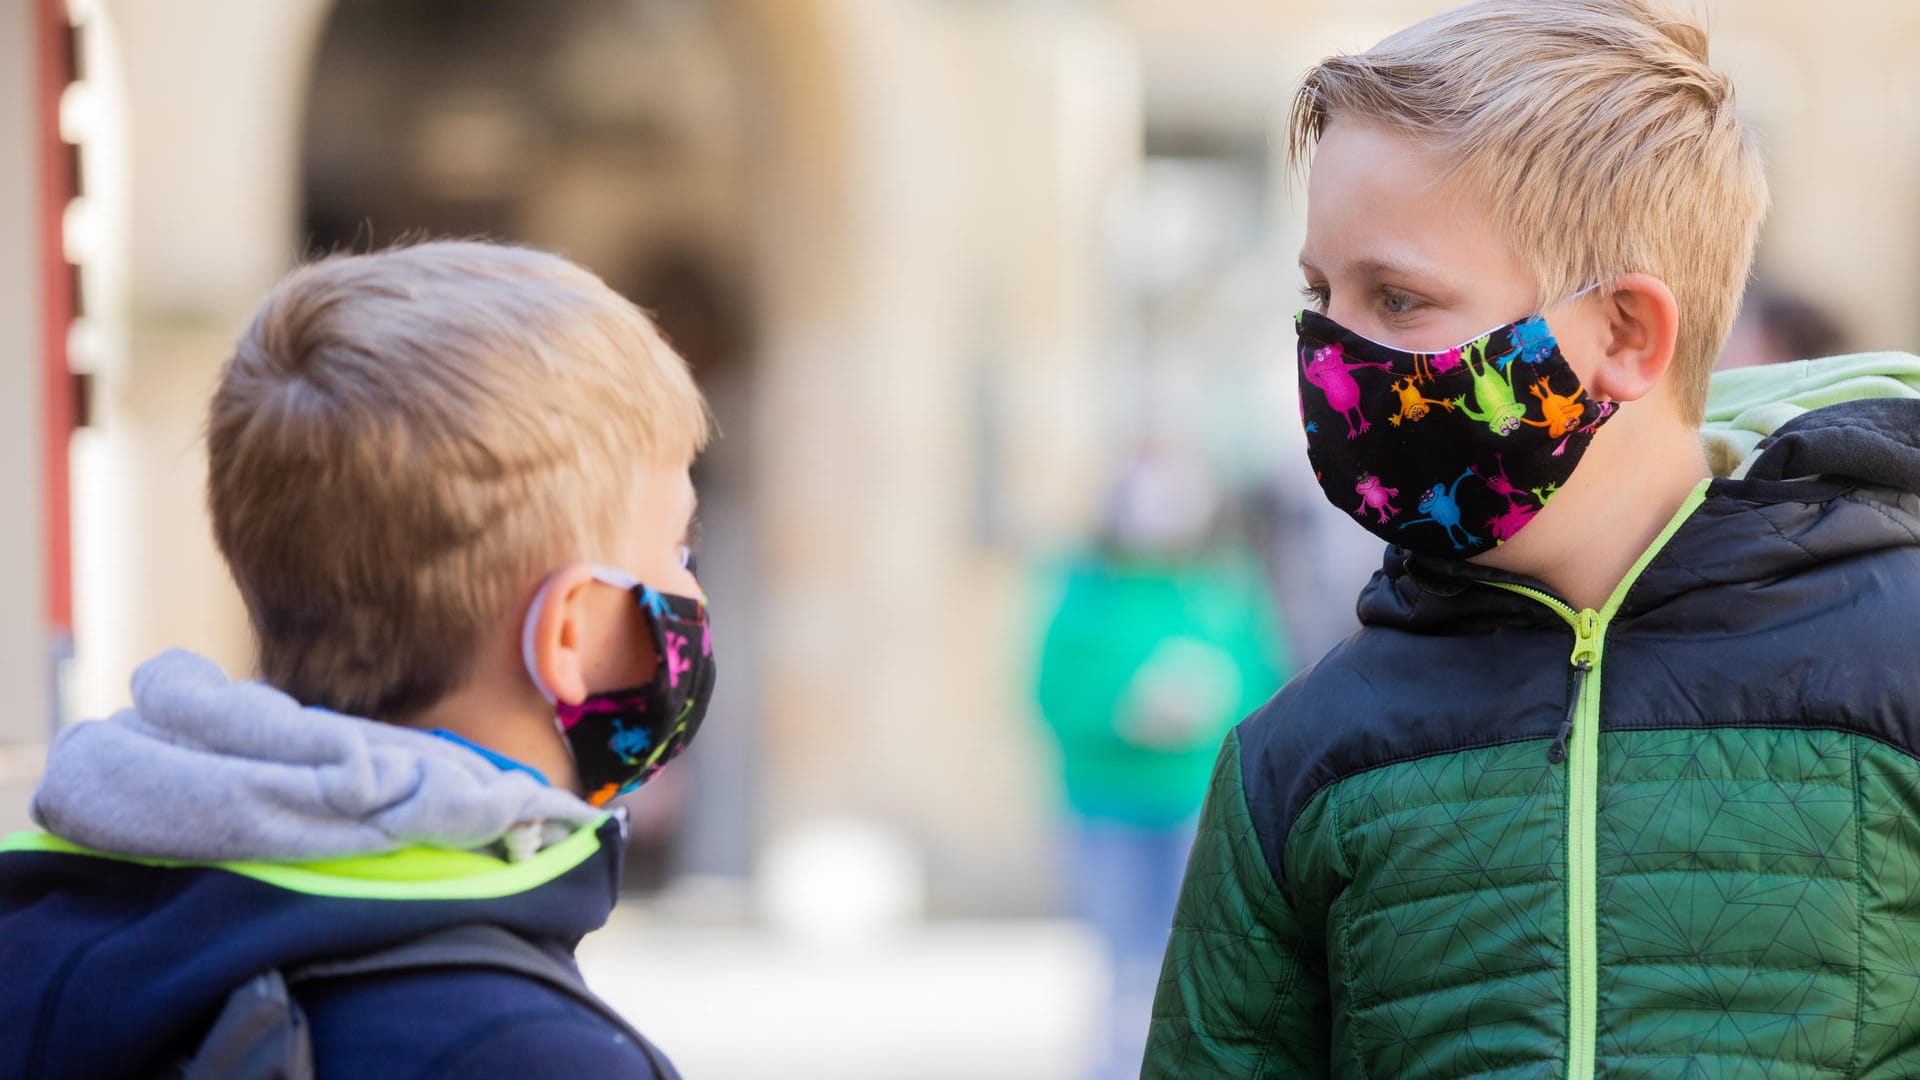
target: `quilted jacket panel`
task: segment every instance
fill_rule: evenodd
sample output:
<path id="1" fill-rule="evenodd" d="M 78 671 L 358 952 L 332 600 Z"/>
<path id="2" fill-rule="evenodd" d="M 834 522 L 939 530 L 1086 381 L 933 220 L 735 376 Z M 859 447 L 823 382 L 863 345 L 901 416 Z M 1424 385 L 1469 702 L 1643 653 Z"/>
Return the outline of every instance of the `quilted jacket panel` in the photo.
<path id="1" fill-rule="evenodd" d="M 1459 1079 L 1562 1074 L 1566 1035 L 1564 788 L 1540 740 L 1432 757 L 1367 771 L 1327 788 L 1297 821 L 1287 848 L 1293 898 L 1283 897 L 1269 872 L 1241 794 L 1238 740 L 1228 740 L 1220 761 L 1169 952 L 1147 1075 Z M 1920 762 L 1861 735 L 1824 731 L 1724 729 L 1608 733 L 1602 741 L 1599 858 L 1599 1074 L 1608 1077 L 1743 1076 L 1901 1078 L 1920 1074 Z"/>

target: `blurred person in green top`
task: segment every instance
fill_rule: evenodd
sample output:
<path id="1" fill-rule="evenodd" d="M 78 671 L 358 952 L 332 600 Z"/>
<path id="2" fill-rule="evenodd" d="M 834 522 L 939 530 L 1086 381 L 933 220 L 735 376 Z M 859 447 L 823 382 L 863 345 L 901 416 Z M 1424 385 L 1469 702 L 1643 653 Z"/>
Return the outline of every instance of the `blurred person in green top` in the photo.
<path id="1" fill-rule="evenodd" d="M 1223 539 L 1221 493 L 1204 464 L 1181 451 L 1147 445 L 1125 464 L 1109 494 L 1099 541 L 1050 570 L 1058 601 L 1048 621 L 1036 676 L 1039 711 L 1060 749 L 1074 910 L 1100 933 L 1113 968 L 1111 1009 L 1094 1076 L 1133 1076 L 1144 1045 L 1152 997 L 1215 749 L 1230 727 L 1276 692 L 1288 673 L 1281 658 L 1287 655 L 1267 588 L 1251 558 Z"/>

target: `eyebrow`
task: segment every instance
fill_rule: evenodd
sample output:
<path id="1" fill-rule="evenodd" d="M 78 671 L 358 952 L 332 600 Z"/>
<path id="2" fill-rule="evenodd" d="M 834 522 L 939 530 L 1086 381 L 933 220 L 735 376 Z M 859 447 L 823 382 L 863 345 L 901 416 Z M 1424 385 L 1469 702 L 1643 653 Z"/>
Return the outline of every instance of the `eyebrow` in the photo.
<path id="1" fill-rule="evenodd" d="M 1412 282 L 1418 288 L 1449 288 L 1453 278 L 1437 266 L 1419 259 L 1364 258 L 1355 260 L 1349 270 L 1357 276 L 1372 282 L 1382 279 L 1395 279 Z M 1310 279 L 1315 275 L 1328 276 L 1303 253 L 1300 257 L 1300 271 Z"/>
<path id="2" fill-rule="evenodd" d="M 1354 271 L 1374 277 L 1392 276 L 1415 277 L 1429 279 L 1444 279 L 1444 275 L 1431 265 L 1417 261 L 1403 261 L 1385 258 L 1369 257 L 1357 261 L 1351 266 Z M 1303 252 L 1298 258 L 1299 267 L 1304 271 L 1318 271 L 1319 267 Z"/>

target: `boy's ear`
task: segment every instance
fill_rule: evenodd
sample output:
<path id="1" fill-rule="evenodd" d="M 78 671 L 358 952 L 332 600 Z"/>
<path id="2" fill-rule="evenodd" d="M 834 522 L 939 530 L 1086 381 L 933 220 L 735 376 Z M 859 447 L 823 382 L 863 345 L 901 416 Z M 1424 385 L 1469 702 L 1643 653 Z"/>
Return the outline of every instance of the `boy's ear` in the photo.
<path id="1" fill-rule="evenodd" d="M 1603 355 L 1593 380 L 1592 391 L 1599 397 L 1623 402 L 1639 400 L 1658 386 L 1673 362 L 1679 326 L 1678 305 L 1670 289 L 1661 279 L 1645 273 L 1628 273 L 1610 283 L 1598 300 L 1601 307 Z"/>
<path id="2" fill-rule="evenodd" d="M 585 600 L 594 577 L 584 564 L 576 564 L 559 570 L 550 577 L 534 600 L 525 632 L 525 660 L 532 675 L 548 696 L 568 704 L 579 704 L 587 695 L 583 647 L 585 639 Z"/>

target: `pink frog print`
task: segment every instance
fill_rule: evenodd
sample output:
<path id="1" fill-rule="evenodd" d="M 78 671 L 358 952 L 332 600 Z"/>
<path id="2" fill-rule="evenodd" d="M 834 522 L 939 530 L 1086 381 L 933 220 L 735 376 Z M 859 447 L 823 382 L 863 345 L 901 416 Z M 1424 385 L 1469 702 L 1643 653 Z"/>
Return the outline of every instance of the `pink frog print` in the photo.
<path id="1" fill-rule="evenodd" d="M 1515 499 L 1520 492 L 1512 483 L 1505 471 L 1502 455 L 1496 454 L 1496 464 L 1499 468 L 1498 476 L 1482 477 L 1490 490 L 1506 499 L 1509 507 L 1487 522 L 1487 527 L 1497 543 L 1502 543 L 1511 538 L 1537 514 L 1541 506 L 1525 506 Z M 1536 491 L 1535 498 L 1542 503 Z"/>
<path id="2" fill-rule="evenodd" d="M 1349 424 L 1349 440 L 1370 429 L 1370 424 L 1360 410 L 1361 393 L 1351 373 L 1364 367 L 1386 369 L 1387 365 L 1376 363 L 1357 363 L 1350 365 L 1345 361 L 1343 346 L 1335 343 L 1314 350 L 1304 367 L 1305 379 L 1323 391 L 1331 407 L 1342 414 Z"/>
<path id="3" fill-rule="evenodd" d="M 1511 482 L 1504 469 L 1503 454 L 1495 454 L 1496 464 L 1499 470 L 1498 475 L 1490 477 L 1483 477 L 1490 490 L 1506 498 L 1511 502 L 1518 489 Z M 1475 469 L 1477 475 L 1480 470 Z"/>
<path id="4" fill-rule="evenodd" d="M 1462 363 L 1462 350 L 1459 346 L 1433 354 L 1417 354 L 1415 362 L 1415 372 L 1412 381 L 1418 383 L 1426 383 L 1459 367 Z"/>
<path id="5" fill-rule="evenodd" d="M 586 717 L 596 715 L 616 715 L 629 711 L 645 712 L 646 700 L 619 701 L 590 697 L 579 703 L 557 702 L 555 708 L 561 730 L 571 730 Z"/>
<path id="6" fill-rule="evenodd" d="M 685 636 L 673 631 L 669 631 L 665 634 L 666 648 L 665 658 L 669 687 L 677 687 L 681 676 L 690 669 L 691 663 L 686 654 L 688 642 Z"/>
<path id="7" fill-rule="evenodd" d="M 1354 512 L 1356 516 L 1363 517 L 1370 508 L 1378 513 L 1378 524 L 1387 524 L 1390 518 L 1398 513 L 1399 509 L 1393 506 L 1390 500 L 1399 496 L 1398 489 L 1389 488 L 1377 477 L 1369 473 L 1362 473 L 1354 491 L 1362 496 L 1363 502 Z"/>
<path id="8" fill-rule="evenodd" d="M 1487 522 L 1487 527 L 1496 543 L 1504 543 L 1518 533 L 1538 512 L 1538 507 L 1524 506 L 1510 501 L 1508 509 L 1498 514 Z"/>

